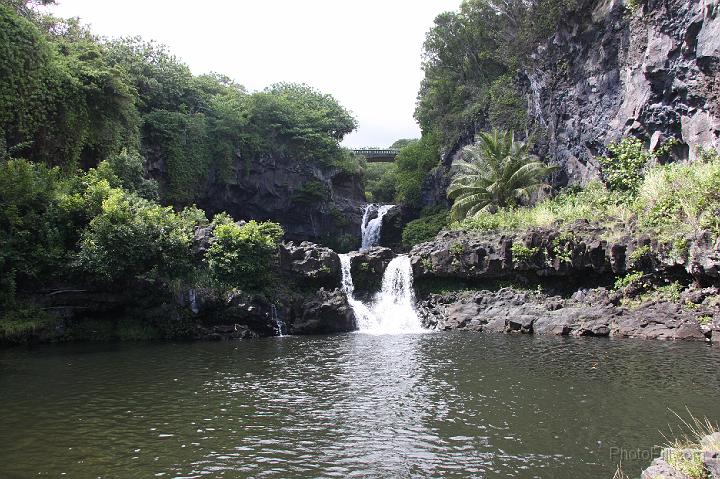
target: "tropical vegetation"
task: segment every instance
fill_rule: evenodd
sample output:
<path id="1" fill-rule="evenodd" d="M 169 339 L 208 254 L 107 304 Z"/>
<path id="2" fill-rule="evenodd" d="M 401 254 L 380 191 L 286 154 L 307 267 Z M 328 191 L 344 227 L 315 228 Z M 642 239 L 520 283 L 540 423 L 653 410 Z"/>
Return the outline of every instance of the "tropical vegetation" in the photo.
<path id="1" fill-rule="evenodd" d="M 720 153 L 714 150 L 702 150 L 694 163 L 677 163 L 661 164 L 655 161 L 655 155 L 642 147 L 635 149 L 636 139 L 626 139 L 611 146 L 610 151 L 622 152 L 622 156 L 611 155 L 602 161 L 614 165 L 612 175 L 606 175 L 603 181 L 593 181 L 581 188 L 567 188 L 555 196 L 532 206 L 499 208 L 496 212 L 481 211 L 451 225 L 452 229 L 483 231 L 519 231 L 533 226 L 552 227 L 561 230 L 569 228 L 579 220 L 584 220 L 604 229 L 607 239 L 626 234 L 631 224 L 636 233 L 646 233 L 675 246 L 679 253 L 684 253 L 691 237 L 701 230 L 708 230 L 716 237 L 720 236 L 720 224 L 717 213 L 720 209 Z M 639 173 L 640 177 L 637 188 L 625 188 L 626 182 L 616 182 L 619 176 L 634 178 Z M 628 153 L 635 157 L 627 158 Z"/>
<path id="2" fill-rule="evenodd" d="M 237 223 L 226 214 L 209 215 L 195 206 L 209 183 L 222 185 L 270 155 L 359 176 L 365 165 L 339 143 L 357 125 L 353 116 L 332 97 L 303 84 L 280 83 L 253 93 L 222 74 L 196 75 L 162 45 L 137 38 L 109 39 L 98 37 L 76 19 L 62 19 L 41 13 L 33 6 L 51 4 L 53 0 L 5 0 L 0 3 L 0 332 L 16 335 L 41 323 L 45 314 L 28 300 L 28 293 L 64 284 L 133 288 L 140 284 L 152 284 L 159 294 L 175 293 L 196 284 L 221 292 L 238 287 L 246 291 L 262 291 L 273 285 L 277 248 L 284 230 L 272 222 Z M 198 253 L 192 244 L 197 231 L 207 231 L 215 237 L 211 247 Z"/>
<path id="3" fill-rule="evenodd" d="M 497 207 L 513 207 L 529 201 L 532 194 L 545 184 L 543 180 L 557 168 L 548 165 L 530 155 L 528 142 L 515 141 L 513 132 L 492 131 L 478 133 L 476 142 L 463 150 L 465 161 L 454 162 L 453 166 L 459 171 L 453 178 L 447 192 L 449 198 L 454 201 L 451 211 L 452 218 L 456 220 L 471 217 L 481 211 L 490 211 Z"/>

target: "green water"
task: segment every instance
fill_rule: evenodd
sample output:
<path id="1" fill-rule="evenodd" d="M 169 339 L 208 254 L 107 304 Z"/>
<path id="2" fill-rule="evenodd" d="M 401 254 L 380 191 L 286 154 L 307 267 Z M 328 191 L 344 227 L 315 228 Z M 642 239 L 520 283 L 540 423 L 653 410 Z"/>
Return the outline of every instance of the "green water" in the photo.
<path id="1" fill-rule="evenodd" d="M 383 336 L 356 334 L 325 337 L 290 337 L 226 343 L 136 344 L 90 344 L 0 350 L 0 478 L 61 477 L 81 478 L 302 477 L 487 477 L 576 479 L 613 477 L 619 448 L 624 448 L 626 469 L 635 476 L 648 460 L 632 458 L 661 442 L 668 423 L 677 423 L 667 408 L 720 418 L 720 348 L 703 345 L 625 340 L 535 338 L 485 334 L 434 334 Z"/>

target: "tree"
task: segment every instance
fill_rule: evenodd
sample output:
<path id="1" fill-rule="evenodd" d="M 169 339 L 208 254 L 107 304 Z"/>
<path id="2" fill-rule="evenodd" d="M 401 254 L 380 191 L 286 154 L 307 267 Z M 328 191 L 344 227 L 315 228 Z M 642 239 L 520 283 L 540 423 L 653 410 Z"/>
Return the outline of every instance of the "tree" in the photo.
<path id="1" fill-rule="evenodd" d="M 202 211 L 191 207 L 177 213 L 170 207 L 164 207 L 114 188 L 102 203 L 102 211 L 90 221 L 82 236 L 78 258 L 80 267 L 92 277 L 101 281 L 127 283 L 140 276 L 161 279 L 167 281 L 186 279 L 193 269 L 191 245 L 195 226 L 208 223 Z"/>
<path id="2" fill-rule="evenodd" d="M 466 162 L 456 162 L 454 166 L 465 172 L 454 177 L 447 191 L 448 197 L 454 201 L 451 212 L 452 219 L 460 220 L 493 206 L 505 207 L 514 206 L 530 199 L 530 195 L 544 184 L 543 179 L 556 170 L 557 166 L 550 166 L 528 154 L 529 145 L 525 142 L 515 141 L 513 133 L 494 130 L 490 133 L 480 133 L 476 142 L 464 149 L 464 156 L 470 160 Z"/>
<path id="3" fill-rule="evenodd" d="M 457 12 L 445 12 L 436 17 L 434 26 L 426 35 L 422 64 L 424 75 L 418 96 L 415 117 L 424 133 L 435 132 L 442 146 L 449 147 L 480 130 L 487 130 L 491 128 L 524 130 L 527 118 L 526 103 L 516 82 L 517 75 L 522 67 L 532 61 L 530 55 L 557 30 L 558 23 L 572 11 L 584 7 L 590 0 L 465 0 Z"/>
<path id="4" fill-rule="evenodd" d="M 415 206 L 419 202 L 422 185 L 429 171 L 439 164 L 439 146 L 436 135 L 430 133 L 424 135 L 420 140 L 411 143 L 401 149 L 395 160 L 396 169 L 396 201 Z"/>
<path id="5" fill-rule="evenodd" d="M 414 138 L 412 139 L 399 139 L 394 142 L 389 148 L 398 148 L 396 149 L 402 148 L 408 146 L 408 145 L 418 141 L 419 140 Z"/>
<path id="6" fill-rule="evenodd" d="M 44 19 L 42 24 L 18 15 L 15 11 L 0 4 L 0 128 L 3 134 L 0 138 L 0 152 L 7 150 L 32 160 L 60 166 L 70 171 L 79 166 L 88 167 L 136 142 L 138 121 L 135 103 L 136 96 L 124 71 L 108 65 L 105 47 L 75 20 Z"/>
<path id="7" fill-rule="evenodd" d="M 259 223 L 253 220 L 241 225 L 234 223 L 227 215 L 218 215 L 213 219 L 215 240 L 205 255 L 211 276 L 219 283 L 244 289 L 257 289 L 268 283 L 271 275 L 271 263 L 283 235 L 283 231 L 279 224 L 268 222 Z"/>

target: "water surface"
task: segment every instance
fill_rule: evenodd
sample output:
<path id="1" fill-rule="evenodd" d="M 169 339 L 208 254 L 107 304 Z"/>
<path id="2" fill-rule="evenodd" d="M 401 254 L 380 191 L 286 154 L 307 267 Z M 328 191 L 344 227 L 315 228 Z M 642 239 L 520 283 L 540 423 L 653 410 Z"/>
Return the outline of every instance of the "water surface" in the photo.
<path id="1" fill-rule="evenodd" d="M 720 418 L 720 348 L 702 345 L 628 340 L 534 338 L 487 334 L 440 333 L 434 334 L 383 336 L 357 334 L 323 337 L 290 337 L 219 343 L 61 345 L 0 350 L 0 478 L 57 477 L 90 478 L 201 477 L 372 477 L 543 478 L 566 479 L 611 477 L 618 459 L 616 448 L 625 448 L 630 456 L 659 443 L 673 417 L 667 408 Z M 625 459 L 626 469 L 635 475 L 647 462 Z"/>

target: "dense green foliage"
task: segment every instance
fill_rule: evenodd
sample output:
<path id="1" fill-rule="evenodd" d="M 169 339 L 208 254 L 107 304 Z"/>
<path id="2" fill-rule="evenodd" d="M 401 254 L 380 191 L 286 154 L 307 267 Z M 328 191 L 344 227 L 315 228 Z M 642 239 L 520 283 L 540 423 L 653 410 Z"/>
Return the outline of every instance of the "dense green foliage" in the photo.
<path id="1" fill-rule="evenodd" d="M 450 221 L 449 212 L 440 210 L 442 211 L 427 212 L 419 218 L 411 221 L 406 224 L 403 230 L 402 235 L 403 244 L 409 247 L 424 242 L 432 240 L 437 234 L 449 224 Z"/>
<path id="2" fill-rule="evenodd" d="M 429 134 L 423 135 L 420 140 L 408 144 L 400 150 L 395 160 L 396 170 L 396 186 L 395 201 L 411 205 L 417 205 L 420 199 L 421 188 L 427 174 L 440 163 L 439 145 L 435 135 Z"/>
<path id="3" fill-rule="evenodd" d="M 362 167 L 358 158 L 338 145 L 342 138 L 356 127 L 356 120 L 333 97 L 301 84 L 284 83 L 273 85 L 260 92 L 250 93 L 227 77 L 212 74 L 196 76 L 163 46 L 137 38 L 106 40 L 94 36 L 75 19 L 63 20 L 35 13 L 26 2 L 12 1 L 0 5 L 0 157 L 14 156 L 61 167 L 70 174 L 79 166 L 86 169 L 125 151 L 131 158 L 140 154 L 160 181 L 160 199 L 165 203 L 188 205 L 200 198 L 208 182 L 223 182 L 234 174 L 232 168 L 239 158 L 247 167 L 262 157 L 279 156 L 358 174 Z"/>
<path id="4" fill-rule="evenodd" d="M 395 199 L 397 187 L 396 183 L 397 179 L 397 166 L 393 163 L 368 163 L 364 170 L 365 192 L 368 202 L 381 203 L 393 203 Z"/>
<path id="5" fill-rule="evenodd" d="M 113 181 L 119 181 L 111 165 L 104 161 L 97 168 L 76 176 L 64 176 L 59 168 L 52 168 L 25 160 L 8 159 L 0 162 L 0 307 L 3 317 L 13 318 L 26 307 L 15 303 L 19 293 L 70 280 L 94 284 L 128 285 L 140 279 L 175 285 L 191 285 L 199 277 L 210 277 L 217 288 L 239 287 L 254 290 L 270 284 L 272 265 L 282 231 L 278 224 L 251 222 L 240 228 L 226 215 L 218 215 L 213 222 L 218 239 L 204 257 L 199 257 L 192 251 L 192 240 L 196 227 L 209 225 L 204 212 L 192 206 L 177 212 L 108 182 L 108 173 Z M 128 184 L 139 184 L 141 177 L 125 177 Z"/>
<path id="6" fill-rule="evenodd" d="M 581 189 L 567 189 L 555 197 L 531 207 L 519 208 L 504 208 L 495 213 L 482 211 L 470 218 L 452 225 L 454 229 L 485 231 L 518 231 L 535 226 L 564 228 L 579 220 L 585 220 L 604 228 L 608 237 L 626 234 L 629 223 L 635 226 L 636 233 L 645 232 L 665 242 L 673 244 L 678 250 L 686 250 L 687 240 L 700 230 L 710 230 L 716 237 L 720 236 L 720 224 L 717 213 L 720 209 L 720 153 L 706 150 L 695 163 L 689 164 L 675 163 L 646 167 L 635 192 L 631 190 L 616 191 L 595 180 Z M 644 158 L 651 154 L 642 148 L 638 153 Z"/>
<path id="7" fill-rule="evenodd" d="M 114 285 L 153 284 L 166 293 L 198 284 L 220 291 L 230 288 L 261 290 L 272 283 L 273 264 L 282 229 L 277 224 L 249 222 L 241 227 L 225 215 L 217 215 L 210 224 L 204 212 L 191 205 L 203 196 L 209 183 L 219 184 L 244 174 L 259 160 L 275 157 L 352 174 L 361 174 L 365 163 L 339 144 L 343 137 L 357 126 L 354 118 L 333 97 L 302 84 L 280 83 L 253 94 L 223 75 L 196 75 L 161 45 L 136 38 L 109 40 L 95 36 L 76 19 L 64 20 L 39 13 L 33 5 L 54 3 L 50 0 L 3 0 L 0 4 L 0 336 L 40 328 L 47 315 L 27 301 L 27 293 L 62 284 Z M 296 192 L 299 202 L 329 202 L 328 187 L 310 182 Z M 193 238 L 198 228 L 210 228 L 218 238 L 204 255 L 193 250 Z M 142 328 L 128 332 L 129 337 L 145 334 Z"/>
<path id="8" fill-rule="evenodd" d="M 476 143 L 465 148 L 464 156 L 469 161 L 455 162 L 454 166 L 463 173 L 454 176 L 448 190 L 448 197 L 454 201 L 451 212 L 453 219 L 463 219 L 492 207 L 512 207 L 530 199 L 531 194 L 543 185 L 543 180 L 556 169 L 530 156 L 528 143 L 514 140 L 512 132 L 500 132 L 496 130 L 491 133 L 479 133 Z"/>
<path id="9" fill-rule="evenodd" d="M 272 223 L 258 223 L 252 220 L 240 226 L 225 216 L 213 220 L 216 225 L 214 231 L 215 241 L 207 252 L 207 260 L 211 276 L 221 283 L 247 289 L 254 289 L 259 288 L 270 281 L 271 272 L 269 266 L 273 257 L 277 250 L 283 232 L 279 225 Z"/>
<path id="10" fill-rule="evenodd" d="M 365 191 L 368 201 L 382 203 L 401 203 L 413 207 L 418 207 L 423 183 L 428 173 L 439 164 L 440 157 L 439 150 L 439 144 L 434 134 L 428 134 L 419 139 L 402 139 L 395 142 L 390 148 L 400 148 L 394 163 L 370 163 L 364 166 Z"/>
<path id="11" fill-rule="evenodd" d="M 0 4 L 0 128 L 0 153 L 8 152 L 71 170 L 77 166 L 101 159 L 125 146 L 132 146 L 137 138 L 138 116 L 135 106 L 135 93 L 125 73 L 107 62 L 105 48 L 87 31 L 73 21 L 54 20 L 47 25 L 48 31 L 41 31 L 39 26 Z"/>
<path id="12" fill-rule="evenodd" d="M 611 190 L 623 192 L 636 193 L 643 180 L 643 172 L 648 163 L 654 156 L 644 148 L 642 141 L 637 138 L 630 137 L 622 139 L 619 143 L 613 143 L 608 145 L 609 157 L 598 157 L 602 166 L 604 179 L 607 185 Z"/>
<path id="13" fill-rule="evenodd" d="M 82 235 L 78 260 L 80 268 L 93 278 L 114 283 L 127 283 L 140 276 L 170 280 L 188 279 L 193 268 L 192 261 L 191 244 L 194 227 L 207 222 L 204 213 L 192 207 L 176 214 L 170 207 L 163 207 L 120 190 L 109 190 L 107 198 L 103 200 L 100 213 L 91 220 Z"/>
<path id="14" fill-rule="evenodd" d="M 418 97 L 415 115 L 424 133 L 435 132 L 442 147 L 451 147 L 457 140 L 479 131 L 494 128 L 523 131 L 527 125 L 525 102 L 514 79 L 522 66 L 529 62 L 529 54 L 555 31 L 558 22 L 566 15 L 580 6 L 583 0 L 507 0 L 499 3 L 486 0 L 465 0 L 457 12 L 447 12 L 438 16 L 424 43 L 423 69 L 425 74 Z"/>

